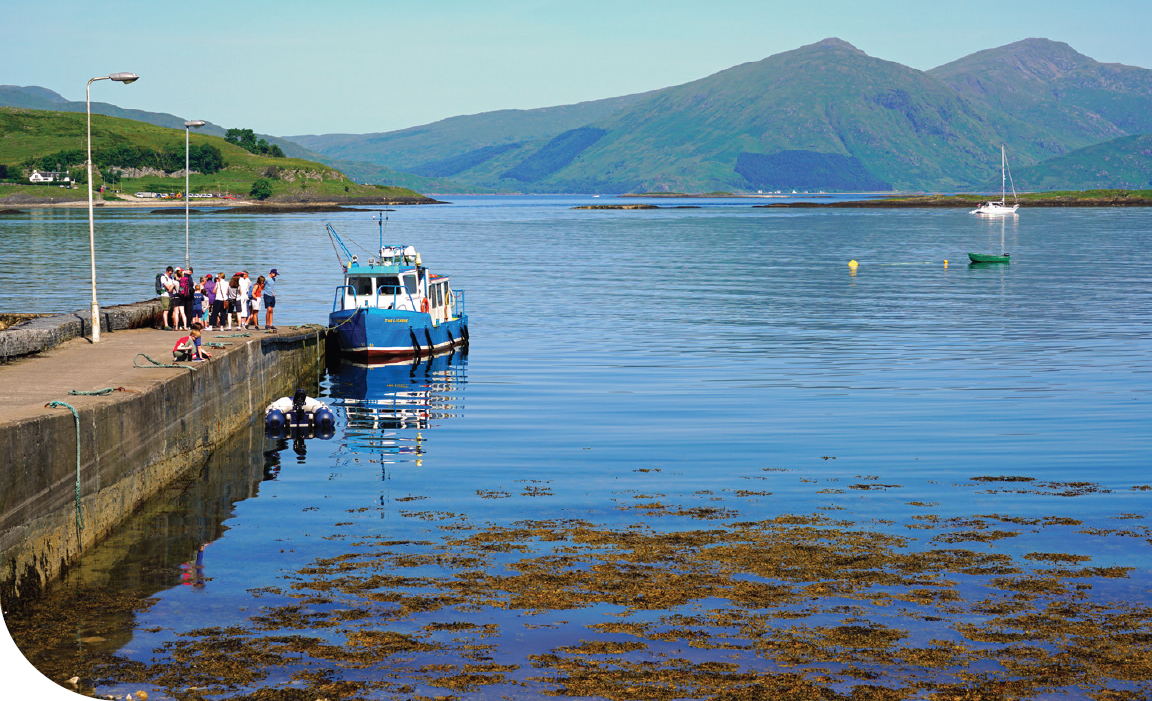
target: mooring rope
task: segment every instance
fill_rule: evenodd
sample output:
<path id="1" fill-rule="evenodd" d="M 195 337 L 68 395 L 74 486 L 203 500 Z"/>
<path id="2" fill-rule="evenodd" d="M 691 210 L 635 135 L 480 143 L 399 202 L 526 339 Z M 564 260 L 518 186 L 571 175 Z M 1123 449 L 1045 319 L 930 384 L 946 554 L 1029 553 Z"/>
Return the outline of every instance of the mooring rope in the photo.
<path id="1" fill-rule="evenodd" d="M 76 470 L 75 493 L 76 520 L 78 529 L 83 529 L 84 525 L 81 509 L 81 478 L 80 471 L 81 467 L 80 448 L 80 421 L 78 411 L 66 402 L 56 401 L 51 401 L 45 406 L 50 408 L 63 407 L 68 409 L 73 413 L 75 422 L 76 432 Z"/>
<path id="2" fill-rule="evenodd" d="M 75 390 L 71 390 L 67 393 L 70 395 L 89 396 L 101 396 L 111 394 L 116 389 L 109 387 L 103 389 L 90 391 Z"/>
<path id="3" fill-rule="evenodd" d="M 192 366 L 173 364 L 167 364 L 161 363 L 153 359 L 146 354 L 142 353 L 138 353 L 134 358 L 134 365 L 135 367 L 148 369 L 151 366 L 143 366 L 139 365 L 137 359 L 142 356 L 148 361 L 152 363 L 154 366 L 168 368 L 177 368 L 184 369 L 195 372 L 196 368 Z"/>
<path id="4" fill-rule="evenodd" d="M 235 334 L 228 334 L 218 335 L 213 338 L 243 338 L 250 337 L 251 334 L 247 333 L 237 333 Z"/>
<path id="5" fill-rule="evenodd" d="M 206 342 L 201 344 L 204 346 L 216 348 L 221 348 L 233 345 L 233 343 L 227 342 L 222 343 L 212 342 Z"/>

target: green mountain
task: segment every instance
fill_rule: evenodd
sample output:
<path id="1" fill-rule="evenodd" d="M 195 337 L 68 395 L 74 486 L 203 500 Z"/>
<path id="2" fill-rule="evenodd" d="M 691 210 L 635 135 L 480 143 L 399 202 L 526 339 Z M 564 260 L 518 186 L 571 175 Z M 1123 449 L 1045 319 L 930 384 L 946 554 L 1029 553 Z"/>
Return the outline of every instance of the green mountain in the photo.
<path id="1" fill-rule="evenodd" d="M 1077 52 L 1065 43 L 1033 38 L 973 54 L 954 62 L 932 69 L 928 73 L 951 86 L 993 124 L 1013 150 L 1035 156 L 1058 156 L 1072 150 L 1122 136 L 1152 132 L 1152 71 L 1142 68 L 1098 62 Z"/>
<path id="2" fill-rule="evenodd" d="M 288 138 L 328 157 L 372 162 L 394 170 L 497 191 L 558 192 L 813 190 L 967 190 L 999 177 L 999 144 L 1007 143 L 1012 164 L 1021 169 L 1118 136 L 1152 132 L 1152 70 L 1096 62 L 1057 42 L 1032 38 L 975 54 L 926 72 L 871 57 L 837 38 L 728 69 L 691 83 L 611 100 L 530 111 L 503 111 L 460 117 L 386 134 L 293 136 Z"/>
<path id="3" fill-rule="evenodd" d="M 604 118 L 644 98 L 645 94 L 633 95 L 571 105 L 528 110 L 503 110 L 475 115 L 454 117 L 426 125 L 387 133 L 307 135 L 289 136 L 285 138 L 330 157 L 355 161 L 369 161 L 404 171 L 415 172 L 414 168 L 494 146 L 504 146 L 552 138 L 561 133 Z"/>
<path id="4" fill-rule="evenodd" d="M 1152 189 L 1152 134 L 1122 137 L 1076 150 L 1033 166 L 1011 171 L 1018 191 L 1031 191 L 1119 189 L 1139 190 Z M 985 183 L 985 190 L 999 190 L 1000 184 L 998 176 L 994 182 Z"/>

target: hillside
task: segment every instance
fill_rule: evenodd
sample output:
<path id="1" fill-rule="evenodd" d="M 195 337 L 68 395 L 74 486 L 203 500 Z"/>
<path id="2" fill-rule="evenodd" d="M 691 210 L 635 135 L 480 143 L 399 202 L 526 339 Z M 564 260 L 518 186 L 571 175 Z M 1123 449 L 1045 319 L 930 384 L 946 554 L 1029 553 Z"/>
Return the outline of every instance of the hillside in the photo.
<path id="1" fill-rule="evenodd" d="M 1152 71 L 1142 68 L 1098 62 L 1077 52 L 1065 43 L 1035 38 L 976 53 L 927 72 L 953 87 L 966 100 L 978 108 L 1016 151 L 1058 156 L 1072 150 L 1121 136 L 1152 132 Z"/>
<path id="2" fill-rule="evenodd" d="M 22 87 L 10 85 L 0 85 L 0 107 L 4 106 L 44 111 L 75 112 L 86 113 L 86 103 L 82 101 L 70 101 L 53 91 L 37 86 Z M 184 121 L 195 117 L 182 118 L 169 114 L 122 108 L 106 102 L 92 102 L 91 106 L 92 114 L 97 114 L 123 118 L 173 129 L 184 130 Z M 226 129 L 210 122 L 198 129 L 199 133 L 223 137 Z"/>
<path id="3" fill-rule="evenodd" d="M 257 180 L 266 180 L 271 188 L 269 202 L 375 202 L 399 198 L 427 200 L 413 190 L 386 188 L 356 183 L 336 169 L 308 160 L 288 157 L 278 158 L 253 154 L 218 137 L 194 132 L 190 139 L 193 152 L 204 148 L 220 157 L 210 173 L 192 173 L 190 180 L 192 193 L 227 193 L 246 197 Z M 69 198 L 68 192 L 56 187 L 28 185 L 27 176 L 32 167 L 56 169 L 57 165 L 82 178 L 84 173 L 86 121 L 85 114 L 0 107 L 0 165 L 4 165 L 8 182 L 0 191 L 0 201 L 28 202 L 48 198 Z M 128 193 L 137 191 L 176 192 L 184 191 L 184 129 L 169 129 L 123 118 L 92 115 L 92 137 L 95 186 L 102 184 L 104 177 L 120 180 L 116 188 Z M 124 159 L 136 159 L 129 166 Z M 137 163 L 142 157 L 148 166 Z"/>
<path id="4" fill-rule="evenodd" d="M 960 190 L 979 187 L 998 176 L 999 144 L 1008 143 L 1014 168 L 1022 169 L 1102 141 L 1152 131 L 1152 70 L 1097 62 L 1058 42 L 1035 38 L 981 52 L 925 72 L 869 56 L 840 39 L 827 40 L 729 69 L 690 83 L 618 99 L 525 112 L 505 111 L 466 116 L 385 134 L 299 136 L 289 137 L 328 157 L 367 160 L 395 171 L 445 178 L 465 186 L 501 191 L 562 192 L 686 191 L 780 189 L 857 190 L 861 189 Z"/>
<path id="5" fill-rule="evenodd" d="M 1140 190 L 1152 187 L 1152 134 L 1122 137 L 1076 150 L 1033 166 L 1011 171 L 1018 191 L 1026 191 L 1123 189 Z M 986 183 L 986 189 L 999 189 L 999 178 L 993 183 Z"/>
<path id="6" fill-rule="evenodd" d="M 527 110 L 502 110 L 475 115 L 454 117 L 426 125 L 392 132 L 357 135 L 352 134 L 302 135 L 284 137 L 303 146 L 333 158 L 357 161 L 368 161 L 408 172 L 414 172 L 416 167 L 495 146 L 503 146 L 551 138 L 563 132 L 580 127 L 608 116 L 644 98 L 644 93 L 570 105 Z"/>

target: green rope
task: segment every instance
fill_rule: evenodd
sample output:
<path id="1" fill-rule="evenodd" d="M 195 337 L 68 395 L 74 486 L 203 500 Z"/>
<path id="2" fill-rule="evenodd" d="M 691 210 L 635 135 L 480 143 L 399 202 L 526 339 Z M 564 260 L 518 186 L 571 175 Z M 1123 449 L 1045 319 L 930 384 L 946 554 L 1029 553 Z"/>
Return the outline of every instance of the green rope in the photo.
<path id="1" fill-rule="evenodd" d="M 143 365 L 145 366 L 139 365 L 137 359 L 142 356 L 148 361 L 157 367 L 187 369 L 185 370 L 193 371 L 197 369 L 192 366 L 173 364 L 166 364 L 160 363 L 143 353 L 138 353 L 134 359 L 134 366 L 140 368 L 150 368 L 151 366 Z"/>
<path id="2" fill-rule="evenodd" d="M 76 520 L 78 529 L 83 529 L 84 526 L 81 509 L 81 481 L 80 470 L 81 466 L 80 457 L 80 421 L 78 411 L 66 402 L 56 401 L 51 401 L 46 406 L 50 408 L 63 407 L 69 409 L 73 413 L 76 427 L 76 471 L 75 494 Z"/>
<path id="3" fill-rule="evenodd" d="M 218 335 L 214 338 L 242 338 L 250 337 L 251 334 L 247 333 L 238 333 L 236 334 L 228 334 Z"/>
<path id="4" fill-rule="evenodd" d="M 217 348 L 221 348 L 233 345 L 233 343 L 227 342 L 222 343 L 210 342 L 201 343 L 203 346 Z"/>
<path id="5" fill-rule="evenodd" d="M 313 323 L 307 323 L 305 324 L 298 325 L 290 327 L 295 330 L 306 329 L 329 330 L 329 327 L 324 325 Z"/>
<path id="6" fill-rule="evenodd" d="M 90 391 L 72 390 L 68 392 L 69 395 L 88 396 L 101 396 L 109 394 L 115 391 L 114 388 L 109 387 L 103 389 Z"/>

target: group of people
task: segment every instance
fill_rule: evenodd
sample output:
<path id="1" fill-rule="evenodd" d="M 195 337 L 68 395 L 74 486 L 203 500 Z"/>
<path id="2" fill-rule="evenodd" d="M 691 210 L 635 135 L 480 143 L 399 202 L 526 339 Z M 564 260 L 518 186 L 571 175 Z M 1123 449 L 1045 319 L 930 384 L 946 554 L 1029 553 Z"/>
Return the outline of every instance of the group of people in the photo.
<path id="1" fill-rule="evenodd" d="M 197 282 L 192 268 L 182 269 L 169 266 L 156 279 L 156 291 L 160 294 L 163 330 L 188 330 L 189 334 L 178 341 L 172 351 L 176 360 L 208 360 L 212 355 L 201 348 L 201 335 L 204 330 L 232 330 L 234 320 L 236 329 L 259 328 L 259 312 L 262 306 L 265 311 L 265 329 L 274 332 L 275 284 L 278 273 L 274 267 L 267 276 L 259 276 L 253 283 L 247 271 L 236 272 L 229 278 L 225 273 L 202 275 Z"/>
<path id="2" fill-rule="evenodd" d="M 273 267 L 267 277 L 259 276 L 253 283 L 247 271 L 235 272 L 230 278 L 224 273 L 202 275 L 197 282 L 192 267 L 185 269 L 169 267 L 157 277 L 156 287 L 161 299 L 163 329 L 168 330 L 191 330 L 197 321 L 203 330 L 233 330 L 233 321 L 238 329 L 260 328 L 259 313 L 262 306 L 265 312 L 265 330 L 274 331 L 273 320 L 275 301 L 275 283 L 279 273 Z"/>

